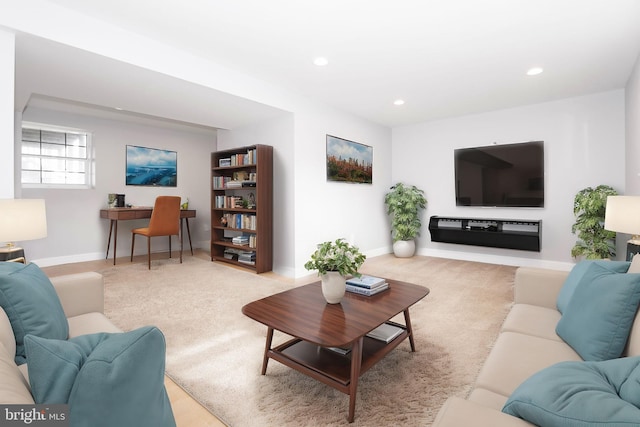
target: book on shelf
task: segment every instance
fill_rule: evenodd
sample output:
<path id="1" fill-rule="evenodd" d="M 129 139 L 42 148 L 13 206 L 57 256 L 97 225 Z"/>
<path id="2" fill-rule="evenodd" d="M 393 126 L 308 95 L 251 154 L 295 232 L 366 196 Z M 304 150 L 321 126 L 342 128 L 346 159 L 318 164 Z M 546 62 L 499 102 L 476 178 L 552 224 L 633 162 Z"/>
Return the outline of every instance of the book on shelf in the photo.
<path id="1" fill-rule="evenodd" d="M 345 355 L 349 354 L 351 352 L 351 348 L 349 347 L 344 348 L 342 347 L 325 347 L 328 348 L 326 349 L 334 352 L 344 356 Z"/>
<path id="2" fill-rule="evenodd" d="M 405 329 L 399 326 L 387 323 L 383 323 L 383 324 L 369 332 L 366 336 L 386 343 L 390 342 L 401 334 Z"/>
<path id="3" fill-rule="evenodd" d="M 238 262 L 251 265 L 255 265 L 255 252 L 245 252 L 238 255 Z"/>
<path id="4" fill-rule="evenodd" d="M 226 259 L 234 260 L 246 264 L 255 265 L 255 252 L 232 248 L 225 248 L 222 256 Z"/>
<path id="5" fill-rule="evenodd" d="M 230 159 L 231 166 L 252 165 L 256 163 L 257 151 L 256 149 L 249 149 L 246 154 L 243 153 L 233 154 Z"/>
<path id="6" fill-rule="evenodd" d="M 238 245 L 248 245 L 249 243 L 249 236 L 241 235 L 243 236 L 236 236 L 232 238 L 232 243 Z"/>
<path id="7" fill-rule="evenodd" d="M 387 284 L 386 282 L 374 288 L 370 288 L 370 289 L 348 284 L 346 284 L 346 291 L 363 295 L 368 296 L 372 296 L 377 294 L 389 288 L 388 282 Z"/>
<path id="8" fill-rule="evenodd" d="M 358 286 L 366 288 L 372 288 L 379 285 L 384 284 L 386 279 L 373 276 L 366 275 L 362 275 L 359 277 L 352 277 L 345 282 L 350 285 Z"/>
<path id="9" fill-rule="evenodd" d="M 242 188 L 242 181 L 233 180 L 229 180 L 225 182 L 225 187 L 230 189 L 237 188 Z"/>

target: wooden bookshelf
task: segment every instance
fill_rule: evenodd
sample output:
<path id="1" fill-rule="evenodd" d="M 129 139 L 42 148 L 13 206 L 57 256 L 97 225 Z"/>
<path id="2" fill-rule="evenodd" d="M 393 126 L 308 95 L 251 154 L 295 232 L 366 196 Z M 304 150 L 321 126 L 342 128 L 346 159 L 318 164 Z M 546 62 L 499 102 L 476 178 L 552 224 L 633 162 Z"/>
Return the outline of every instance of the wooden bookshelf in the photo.
<path id="1" fill-rule="evenodd" d="M 255 145 L 214 152 L 211 156 L 211 261 L 221 261 L 253 270 L 257 273 L 272 271 L 273 231 L 273 147 L 266 145 Z M 239 243 L 232 240 L 241 236 L 248 241 Z"/>

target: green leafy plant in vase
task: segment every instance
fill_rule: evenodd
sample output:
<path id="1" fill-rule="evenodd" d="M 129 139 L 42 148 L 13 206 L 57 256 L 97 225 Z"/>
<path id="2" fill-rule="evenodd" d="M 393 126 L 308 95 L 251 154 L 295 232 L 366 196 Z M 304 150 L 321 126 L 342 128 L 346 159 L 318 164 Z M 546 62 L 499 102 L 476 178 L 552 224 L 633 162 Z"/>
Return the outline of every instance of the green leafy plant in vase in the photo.
<path id="1" fill-rule="evenodd" d="M 316 250 L 311 256 L 304 266 L 308 270 L 317 270 L 322 280 L 322 292 L 327 302 L 333 304 L 339 303 L 344 295 L 346 288 L 346 283 L 347 276 L 354 276 L 359 277 L 362 275 L 358 272 L 358 268 L 364 263 L 366 256 L 360 252 L 359 248 L 347 242 L 341 238 L 334 241 L 327 241 L 319 244 Z"/>
<path id="2" fill-rule="evenodd" d="M 427 202 L 424 191 L 418 188 L 414 185 L 406 185 L 402 183 L 396 183 L 385 196 L 384 201 L 391 219 L 391 232 L 394 244 L 394 255 L 401 257 L 411 257 L 415 252 L 415 238 L 420 235 L 421 223 L 420 212 L 426 208 Z"/>
<path id="3" fill-rule="evenodd" d="M 577 235 L 579 239 L 571 250 L 572 257 L 583 257 L 587 259 L 605 259 L 615 256 L 615 239 L 616 233 L 604 229 L 604 223 L 607 197 L 619 194 L 612 187 L 605 185 L 601 185 L 594 188 L 588 187 L 580 191 L 575 195 L 573 212 L 576 217 L 576 220 L 572 227 L 572 233 Z"/>

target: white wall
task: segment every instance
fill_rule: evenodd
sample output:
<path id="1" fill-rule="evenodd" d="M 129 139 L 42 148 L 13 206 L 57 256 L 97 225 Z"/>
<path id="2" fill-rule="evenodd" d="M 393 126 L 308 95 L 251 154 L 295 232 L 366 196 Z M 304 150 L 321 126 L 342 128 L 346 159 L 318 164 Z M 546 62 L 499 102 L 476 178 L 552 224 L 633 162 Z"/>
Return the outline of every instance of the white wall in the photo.
<path id="1" fill-rule="evenodd" d="M 14 190 L 11 184 L 14 180 L 14 161 L 13 150 L 14 128 L 14 88 L 15 48 L 15 35 L 12 33 L 0 28 L 0 150 L 3 154 L 0 158 L 0 182 L 4 183 L 0 187 L 0 199 L 7 198 L 14 198 Z"/>
<path id="2" fill-rule="evenodd" d="M 296 277 L 310 274 L 304 268 L 304 264 L 320 242 L 344 238 L 356 245 L 369 257 L 389 252 L 391 247 L 390 230 L 383 203 L 384 195 L 391 185 L 391 130 L 355 117 L 319 107 L 296 112 L 295 119 L 295 195 L 295 257 Z M 373 184 L 361 184 L 326 182 L 326 138 L 328 134 L 373 147 Z"/>
<path id="3" fill-rule="evenodd" d="M 21 242 L 30 260 L 42 266 L 63 263 L 104 258 L 109 230 L 109 221 L 99 217 L 99 210 L 106 207 L 108 193 L 126 194 L 126 203 L 141 206 L 152 206 L 157 195 L 178 195 L 185 199 L 189 197 L 189 207 L 197 210 L 197 218 L 189 220 L 194 247 L 209 248 L 210 206 L 210 153 L 216 149 L 216 131 L 171 125 L 149 120 L 144 123 L 135 123 L 51 110 L 29 109 L 23 114 L 23 120 L 33 122 L 83 129 L 92 132 L 95 155 L 95 187 L 91 189 L 20 189 L 20 183 L 15 183 L 23 198 L 44 198 L 46 202 L 48 229 L 48 236 L 43 239 L 27 242 Z M 125 145 L 135 145 L 177 151 L 178 165 L 178 186 L 163 188 L 125 186 Z M 131 243 L 131 229 L 145 226 L 149 220 L 119 221 L 118 234 L 118 256 L 130 255 Z M 168 250 L 168 239 L 152 239 L 152 251 Z M 146 253 L 146 245 L 141 238 L 136 245 L 136 254 Z M 173 249 L 180 248 L 174 238 Z M 188 240 L 185 236 L 185 244 L 188 249 Z"/>
<path id="4" fill-rule="evenodd" d="M 640 56 L 639 56 L 632 73 L 627 83 L 625 93 L 626 134 L 626 151 L 625 162 L 626 178 L 626 195 L 640 195 L 640 92 Z"/>
<path id="5" fill-rule="evenodd" d="M 417 245 L 421 254 L 517 265 L 528 265 L 565 268 L 574 262 L 569 253 L 577 238 L 570 232 L 573 221 L 573 198 L 578 191 L 586 187 L 602 184 L 610 185 L 621 193 L 625 192 L 625 175 L 624 92 L 619 90 L 599 94 L 463 117 L 436 121 L 393 129 L 393 181 L 401 181 L 416 185 L 425 190 L 428 201 L 422 233 Z M 457 148 L 528 141 L 543 140 L 545 145 L 545 207 L 540 209 L 491 208 L 455 207 L 453 150 Z M 428 230 L 428 218 L 434 215 L 482 218 L 530 219 L 542 220 L 542 252 L 532 252 L 431 242 Z"/>

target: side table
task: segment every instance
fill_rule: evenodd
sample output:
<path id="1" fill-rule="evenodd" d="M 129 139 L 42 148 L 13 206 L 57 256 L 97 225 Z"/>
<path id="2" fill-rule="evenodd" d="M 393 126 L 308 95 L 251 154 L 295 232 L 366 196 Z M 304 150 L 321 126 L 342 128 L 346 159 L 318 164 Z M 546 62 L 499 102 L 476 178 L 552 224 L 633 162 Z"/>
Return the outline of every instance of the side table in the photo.
<path id="1" fill-rule="evenodd" d="M 626 261 L 632 261 L 632 259 L 636 254 L 640 253 L 640 244 L 631 243 L 631 241 L 627 243 L 627 246 Z"/>
<path id="2" fill-rule="evenodd" d="M 14 248 L 6 251 L 0 250 L 0 261 L 19 262 L 26 264 L 26 257 L 25 259 L 24 249 L 20 248 Z"/>

